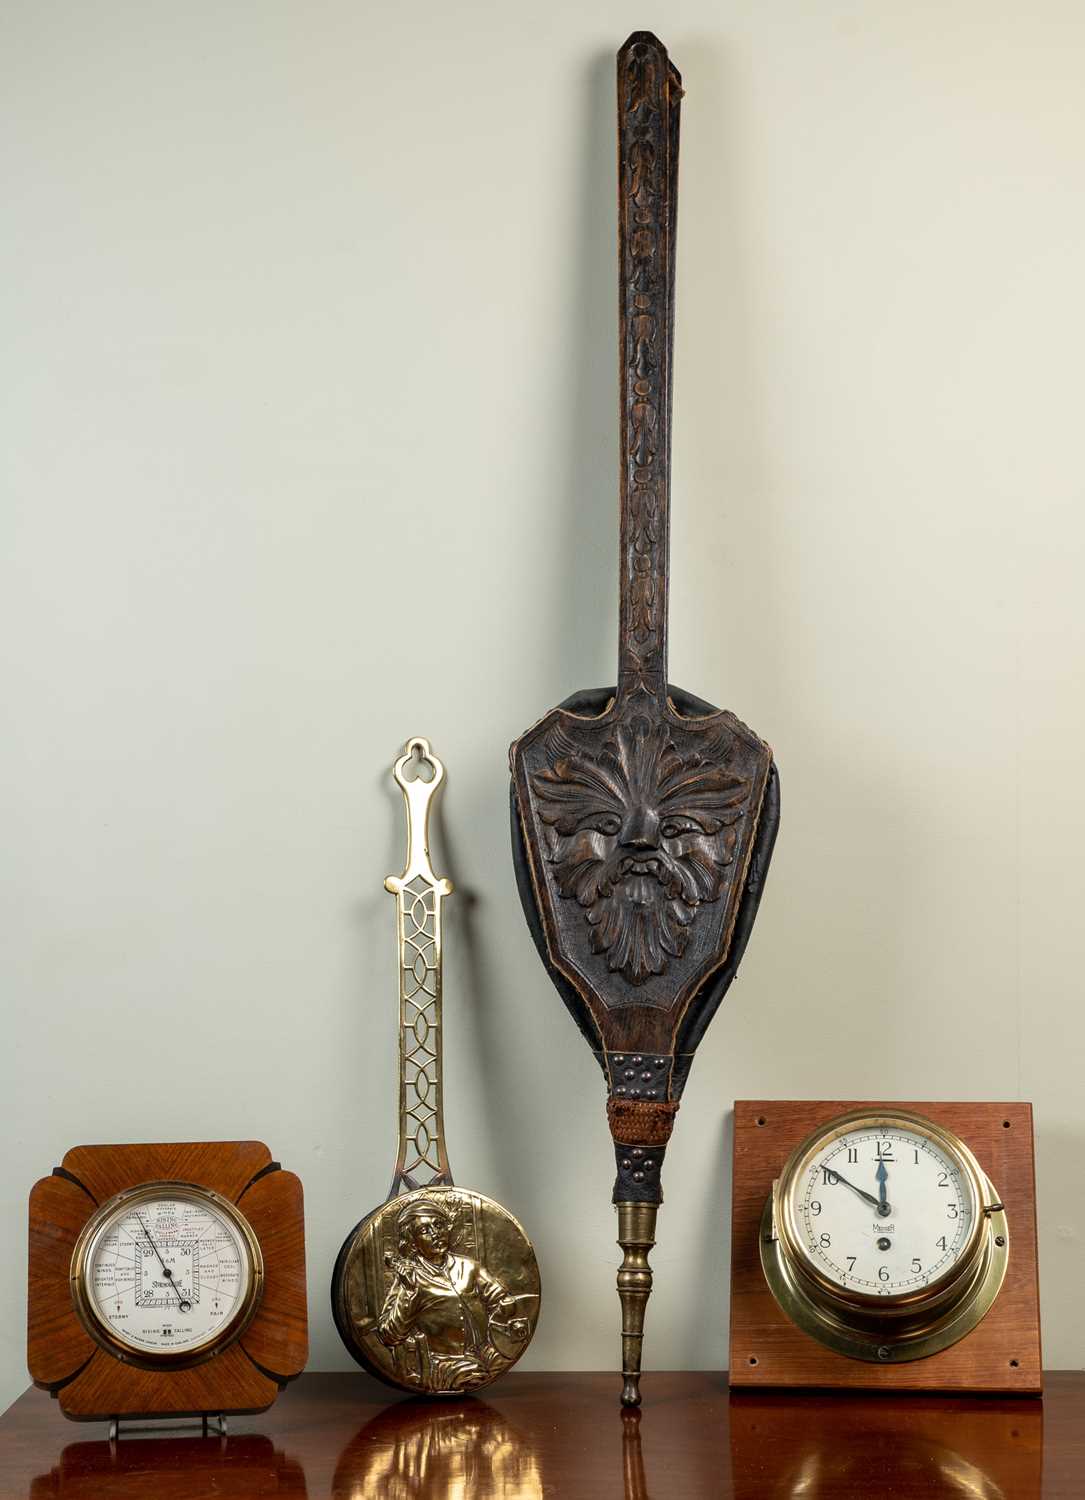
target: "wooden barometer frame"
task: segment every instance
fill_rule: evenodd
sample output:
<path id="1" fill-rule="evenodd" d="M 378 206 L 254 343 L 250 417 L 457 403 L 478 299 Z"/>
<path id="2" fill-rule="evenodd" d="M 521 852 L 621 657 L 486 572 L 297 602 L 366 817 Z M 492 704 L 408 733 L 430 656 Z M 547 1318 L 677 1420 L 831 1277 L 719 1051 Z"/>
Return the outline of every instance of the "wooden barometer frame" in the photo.
<path id="1" fill-rule="evenodd" d="M 256 1413 L 269 1408 L 284 1385 L 303 1371 L 308 1351 L 303 1199 L 300 1178 L 281 1168 L 263 1142 L 244 1141 L 167 1144 L 96 1145 L 72 1147 L 52 1174 L 35 1183 L 29 1202 L 28 1369 L 35 1384 L 55 1396 L 64 1414 L 75 1420 L 163 1417 L 173 1418 Z M 258 1300 L 233 1335 L 212 1357 L 155 1366 L 121 1357 L 87 1330 L 73 1295 L 73 1261 L 85 1228 L 115 1196 L 152 1184 L 183 1185 L 216 1195 L 239 1214 L 255 1242 L 263 1268 Z"/>

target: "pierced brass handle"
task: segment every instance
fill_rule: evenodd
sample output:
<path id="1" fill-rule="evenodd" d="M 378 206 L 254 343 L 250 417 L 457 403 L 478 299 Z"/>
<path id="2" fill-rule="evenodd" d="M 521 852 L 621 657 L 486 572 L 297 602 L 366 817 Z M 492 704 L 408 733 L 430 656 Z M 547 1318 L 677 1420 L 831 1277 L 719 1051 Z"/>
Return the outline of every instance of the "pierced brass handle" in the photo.
<path id="1" fill-rule="evenodd" d="M 396 897 L 399 983 L 399 1147 L 390 1196 L 406 1190 L 438 1184 L 453 1185 L 444 1136 L 442 1064 L 442 899 L 453 892 L 452 882 L 433 873 L 429 849 L 429 817 L 435 795 L 445 780 L 445 769 L 425 738 L 413 737 L 393 766 L 393 776 L 403 793 L 407 826 L 406 866 L 401 876 L 387 876 L 384 887 Z M 433 769 L 429 781 L 420 773 L 427 763 Z M 416 775 L 409 780 L 405 773 L 413 763 Z"/>

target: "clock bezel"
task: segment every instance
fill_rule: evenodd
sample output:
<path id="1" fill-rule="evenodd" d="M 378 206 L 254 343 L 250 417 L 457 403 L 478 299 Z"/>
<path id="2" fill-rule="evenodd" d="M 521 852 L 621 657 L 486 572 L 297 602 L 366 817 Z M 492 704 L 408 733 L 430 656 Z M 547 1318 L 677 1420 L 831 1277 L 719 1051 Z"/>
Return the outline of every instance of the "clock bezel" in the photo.
<path id="1" fill-rule="evenodd" d="M 70 1272 L 70 1291 L 75 1311 L 84 1329 L 103 1350 L 124 1363 L 146 1370 L 177 1370 L 197 1367 L 221 1353 L 243 1335 L 258 1311 L 264 1291 L 265 1273 L 263 1256 L 257 1235 L 237 1205 L 212 1189 L 189 1182 L 171 1179 L 146 1182 L 120 1192 L 102 1204 L 85 1223 L 73 1249 Z M 228 1221 L 236 1230 L 249 1264 L 249 1285 L 232 1317 L 199 1343 L 179 1350 L 149 1350 L 127 1340 L 101 1317 L 87 1282 L 94 1247 L 111 1222 L 145 1203 L 167 1199 L 198 1202 Z"/>
<path id="2" fill-rule="evenodd" d="M 839 1117 L 808 1136 L 790 1155 L 774 1188 L 773 1214 L 776 1230 L 794 1266 L 821 1293 L 848 1306 L 882 1313 L 909 1312 L 919 1306 L 928 1307 L 967 1281 L 981 1252 L 988 1190 L 993 1193 L 974 1155 L 961 1140 L 934 1122 L 913 1112 L 889 1111 L 856 1111 Z M 940 1275 L 924 1285 L 905 1292 L 878 1293 L 845 1286 L 826 1274 L 809 1253 L 798 1218 L 798 1190 L 812 1161 L 836 1141 L 861 1131 L 876 1131 L 880 1128 L 903 1130 L 934 1142 L 968 1182 L 972 1203 L 972 1220 L 967 1238 L 953 1261 Z"/>
<path id="3" fill-rule="evenodd" d="M 925 1358 L 948 1347 L 973 1330 L 989 1310 L 1003 1284 L 1009 1255 L 1009 1238 L 1004 1211 L 997 1192 L 968 1147 L 957 1136 L 925 1116 L 905 1109 L 873 1110 L 866 1108 L 846 1112 L 822 1123 L 791 1152 L 773 1185 L 762 1214 L 760 1256 L 765 1277 L 776 1303 L 799 1328 L 835 1352 L 866 1362 L 896 1363 Z M 932 1138 L 969 1173 L 976 1206 L 971 1234 L 949 1275 L 913 1292 L 881 1295 L 849 1290 L 825 1276 L 807 1254 L 792 1218 L 793 1190 L 811 1156 L 843 1135 L 880 1125 L 901 1127 Z"/>

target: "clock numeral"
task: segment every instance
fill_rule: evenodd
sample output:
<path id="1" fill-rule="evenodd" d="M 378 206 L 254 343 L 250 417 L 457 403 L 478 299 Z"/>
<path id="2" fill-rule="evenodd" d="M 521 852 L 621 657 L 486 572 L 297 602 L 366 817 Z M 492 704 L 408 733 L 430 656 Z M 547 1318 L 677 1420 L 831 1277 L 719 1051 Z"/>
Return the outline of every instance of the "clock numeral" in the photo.
<path id="1" fill-rule="evenodd" d="M 831 1245 L 831 1235 L 827 1232 L 822 1232 L 819 1237 L 819 1244 L 825 1249 Z"/>
<path id="2" fill-rule="evenodd" d="M 811 1214 L 815 1216 L 820 1215 L 822 1208 L 821 1202 L 817 1200 L 812 1200 L 809 1206 Z"/>
<path id="3" fill-rule="evenodd" d="M 938 1184 L 939 1188 L 949 1188 L 949 1174 L 945 1171 L 939 1172 L 939 1179 Z"/>
<path id="4" fill-rule="evenodd" d="M 886 1282 L 890 1279 L 889 1274 L 888 1266 L 880 1266 L 878 1272 L 878 1279 L 883 1282 Z"/>
<path id="5" fill-rule="evenodd" d="M 847 1257 L 848 1263 L 848 1271 L 852 1272 L 857 1259 L 857 1256 L 852 1255 Z"/>
<path id="6" fill-rule="evenodd" d="M 847 1160 L 848 1164 L 858 1164 L 858 1149 L 850 1147 L 847 1150 Z"/>
<path id="7" fill-rule="evenodd" d="M 826 1167 L 822 1167 L 823 1177 L 823 1185 L 829 1186 L 837 1184 L 840 1180 L 836 1173 Z"/>
<path id="8" fill-rule="evenodd" d="M 914 1148 L 914 1164 L 919 1164 L 919 1152 L 917 1148 Z"/>
<path id="9" fill-rule="evenodd" d="M 947 1249 L 947 1240 L 945 1236 L 939 1238 L 936 1242 L 937 1247 L 944 1251 Z"/>
<path id="10" fill-rule="evenodd" d="M 957 1219 L 959 1216 L 959 1209 L 957 1204 L 952 1202 L 947 1205 L 947 1216 L 951 1219 Z"/>
<path id="11" fill-rule="evenodd" d="M 912 1262 L 912 1273 L 920 1273 L 922 1270 L 922 1265 L 919 1257 L 913 1257 Z"/>
<path id="12" fill-rule="evenodd" d="M 876 1161 L 893 1162 L 895 1159 L 892 1154 L 892 1142 L 888 1141 L 884 1142 L 878 1141 L 877 1148 Z"/>

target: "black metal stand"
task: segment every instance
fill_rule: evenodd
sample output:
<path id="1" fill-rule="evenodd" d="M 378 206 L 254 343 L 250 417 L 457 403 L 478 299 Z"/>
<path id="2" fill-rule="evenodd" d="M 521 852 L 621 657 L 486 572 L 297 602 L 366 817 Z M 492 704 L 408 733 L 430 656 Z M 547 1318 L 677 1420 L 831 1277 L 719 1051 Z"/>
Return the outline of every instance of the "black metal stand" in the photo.
<path id="1" fill-rule="evenodd" d="M 227 1417 L 220 1413 L 206 1413 L 192 1418 L 165 1419 L 143 1422 L 127 1420 L 123 1423 L 123 1437 L 130 1439 L 161 1432 L 173 1432 L 181 1428 L 200 1426 L 202 1437 L 215 1436 L 228 1437 Z M 122 1423 L 117 1417 L 110 1420 L 107 1439 L 112 1446 L 122 1438 Z"/>

